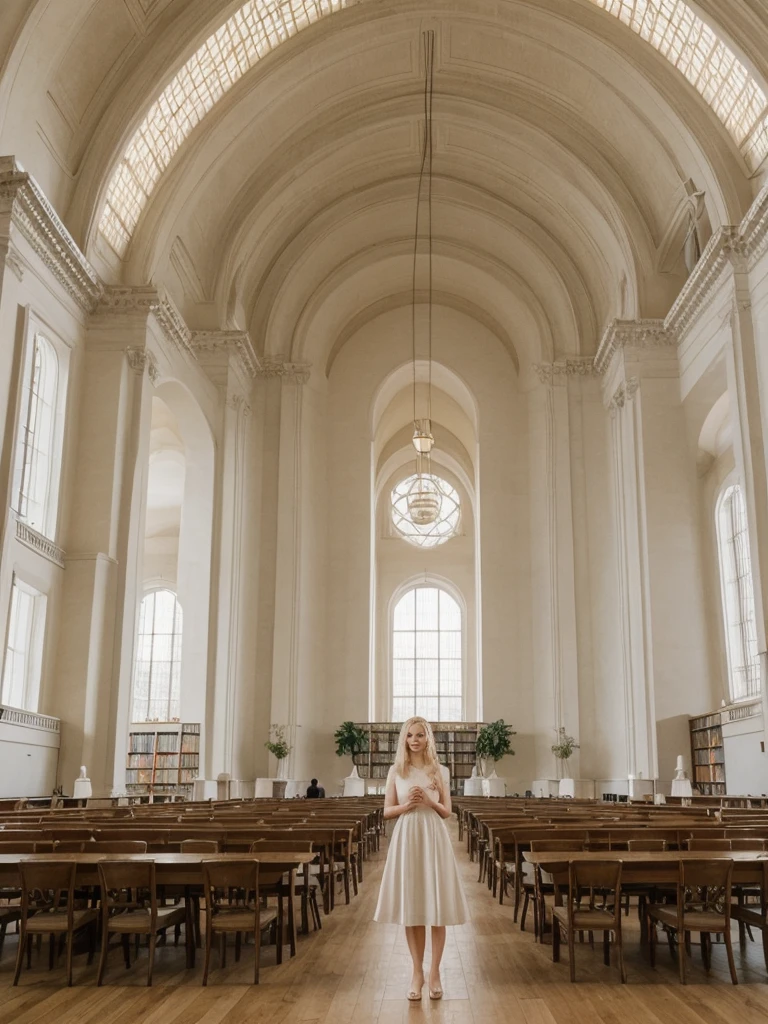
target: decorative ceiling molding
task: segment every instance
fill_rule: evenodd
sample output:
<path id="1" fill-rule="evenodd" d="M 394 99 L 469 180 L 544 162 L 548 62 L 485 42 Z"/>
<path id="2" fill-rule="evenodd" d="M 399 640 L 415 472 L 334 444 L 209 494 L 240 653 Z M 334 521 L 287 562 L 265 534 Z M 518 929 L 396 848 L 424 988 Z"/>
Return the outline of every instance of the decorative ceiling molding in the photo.
<path id="1" fill-rule="evenodd" d="M 153 316 L 167 341 L 184 354 L 193 354 L 191 343 L 192 333 L 175 305 L 165 291 L 156 289 L 152 286 L 134 287 L 117 286 L 105 288 L 96 312 L 103 315 L 129 318 L 137 316 L 146 317 Z"/>
<path id="2" fill-rule="evenodd" d="M 146 348 L 130 347 L 126 349 L 126 356 L 131 368 L 136 375 L 142 376 L 147 369 L 152 386 L 156 386 L 159 378 L 159 371 L 154 355 Z"/>
<path id="3" fill-rule="evenodd" d="M 550 363 L 543 363 L 533 364 L 532 368 L 541 383 L 550 387 L 555 383 L 565 383 L 568 377 L 595 377 L 599 376 L 592 358 L 585 357 L 583 358 L 570 358 Z"/>
<path id="4" fill-rule="evenodd" d="M 210 353 L 223 352 L 229 356 L 235 355 L 240 362 L 242 375 L 247 378 L 254 378 L 258 374 L 259 364 L 249 333 L 244 331 L 224 330 L 220 331 L 196 331 L 191 334 L 191 349 L 196 354 L 201 352 Z"/>
<path id="5" fill-rule="evenodd" d="M 311 363 L 294 363 L 279 359 L 263 360 L 258 367 L 256 374 L 257 378 L 266 379 L 280 378 L 286 383 L 302 385 L 307 383 L 310 379 Z"/>
<path id="6" fill-rule="evenodd" d="M 639 348 L 658 348 L 677 345 L 676 333 L 668 328 L 665 321 L 658 319 L 644 319 L 632 321 L 615 319 L 606 329 L 594 360 L 594 372 L 602 376 L 607 370 L 615 352 L 626 347 Z"/>
<path id="7" fill-rule="evenodd" d="M 100 301 L 104 288 L 98 274 L 82 253 L 33 177 L 27 173 L 14 157 L 2 157 L 0 161 L 0 215 L 6 214 L 43 263 L 83 310 L 90 313 Z"/>

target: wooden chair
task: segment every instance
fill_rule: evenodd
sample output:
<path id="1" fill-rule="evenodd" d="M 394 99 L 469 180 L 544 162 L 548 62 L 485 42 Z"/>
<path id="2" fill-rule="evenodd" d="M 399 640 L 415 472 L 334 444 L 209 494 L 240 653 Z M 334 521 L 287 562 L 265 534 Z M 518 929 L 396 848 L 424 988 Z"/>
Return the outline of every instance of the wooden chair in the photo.
<path id="1" fill-rule="evenodd" d="M 147 852 L 147 845 L 146 841 L 140 840 L 119 840 L 111 841 L 97 840 L 86 845 L 84 852 L 90 852 L 104 854 L 139 854 Z"/>
<path id="2" fill-rule="evenodd" d="M 27 966 L 31 967 L 31 941 L 33 936 L 48 934 L 50 938 L 49 969 L 53 967 L 55 942 L 65 935 L 67 959 L 67 985 L 72 986 L 72 959 L 74 934 L 87 927 L 89 931 L 89 965 L 93 958 L 97 913 L 93 908 L 75 909 L 75 884 L 76 862 L 58 859 L 31 862 L 21 861 L 18 866 L 21 879 L 20 933 L 13 986 L 17 985 L 21 972 L 25 947 L 27 951 Z"/>
<path id="3" fill-rule="evenodd" d="M 191 906 L 192 923 L 194 934 L 195 948 L 202 948 L 202 935 L 200 925 L 201 901 L 201 891 L 195 887 L 187 886 L 185 890 L 185 898 L 190 900 Z M 202 853 L 214 856 L 221 852 L 219 840 L 196 839 L 192 838 L 180 841 L 180 853 Z"/>
<path id="4" fill-rule="evenodd" d="M 745 941 L 744 929 L 754 927 L 762 931 L 762 941 L 766 970 L 768 970 L 768 861 L 764 861 L 762 865 L 762 880 L 756 903 L 747 903 L 745 898 L 740 898 L 738 904 L 731 907 L 731 916 L 739 922 L 740 941 Z"/>
<path id="5" fill-rule="evenodd" d="M 723 838 L 690 838 L 684 843 L 689 852 L 704 852 L 727 851 L 731 851 L 731 840 Z"/>
<path id="6" fill-rule="evenodd" d="M 311 873 L 311 864 L 305 864 L 301 874 L 294 878 L 294 891 L 300 895 L 301 927 L 304 934 L 309 932 L 309 915 L 311 911 L 314 930 L 321 930 L 322 926 L 317 897 L 317 875 Z M 258 839 L 251 844 L 250 852 L 258 855 L 259 851 L 268 852 L 293 852 L 308 853 L 313 851 L 312 843 L 307 840 L 278 840 Z M 287 882 L 284 876 L 276 892 L 279 898 L 287 897 Z M 311 877 L 315 878 L 314 882 L 309 881 Z"/>
<path id="7" fill-rule="evenodd" d="M 523 903 L 520 927 L 524 931 L 529 898 L 533 900 L 534 918 L 534 941 L 541 939 L 546 931 L 546 896 L 553 894 L 555 890 L 551 873 L 541 871 L 539 864 L 531 865 L 524 861 L 522 882 L 523 894 Z M 531 840 L 530 846 L 532 852 L 558 852 L 570 853 L 582 851 L 585 845 L 582 840 Z M 563 857 L 563 863 L 567 862 L 569 857 Z"/>
<path id="8" fill-rule="evenodd" d="M 677 953 L 680 982 L 686 984 L 686 936 L 693 931 L 700 931 L 702 956 L 708 973 L 711 963 L 711 934 L 722 934 L 725 942 L 731 979 L 734 985 L 738 983 L 734 962 L 730 929 L 733 861 L 724 859 L 680 861 L 676 906 L 652 904 L 647 909 L 649 928 L 651 966 L 655 966 L 655 950 L 657 939 L 656 922 L 661 923 L 667 930 L 671 949 L 673 932 L 677 934 Z"/>
<path id="9" fill-rule="evenodd" d="M 559 962 L 561 931 L 565 933 L 569 950 L 570 981 L 575 982 L 575 931 L 602 931 L 604 938 L 604 963 L 610 967 L 610 936 L 612 932 L 618 953 L 621 982 L 626 983 L 626 971 L 624 962 L 621 923 L 621 883 L 622 861 L 599 861 L 577 863 L 570 861 L 568 871 L 568 906 L 556 905 L 553 909 L 552 934 L 553 962 Z M 612 905 L 606 905 L 608 893 L 613 895 Z M 603 903 L 602 908 L 595 905 L 598 894 Z M 559 897 L 559 890 L 555 882 L 556 901 Z"/>
<path id="10" fill-rule="evenodd" d="M 214 935 L 218 934 L 221 939 L 220 954 L 222 967 L 226 966 L 226 934 L 236 934 L 235 959 L 239 961 L 240 947 L 239 935 L 243 933 L 253 934 L 255 951 L 254 984 L 259 984 L 260 942 L 262 930 L 273 923 L 277 925 L 277 963 L 282 962 L 282 921 L 278 919 L 282 903 L 278 903 L 278 909 L 261 907 L 259 896 L 259 862 L 252 860 L 239 861 L 210 859 L 202 862 L 204 891 L 207 909 L 205 959 L 202 985 L 207 985 L 211 952 Z"/>
<path id="11" fill-rule="evenodd" d="M 122 938 L 126 969 L 130 966 L 130 951 L 129 936 L 148 935 L 149 942 L 148 987 L 152 984 L 155 948 L 158 934 L 181 923 L 186 923 L 185 938 L 187 950 L 187 965 L 191 966 L 191 931 L 188 905 L 164 907 L 158 905 L 155 868 L 154 861 L 99 861 L 98 866 L 101 892 L 102 942 L 97 984 L 101 986 L 106 967 L 110 934 L 119 934 Z"/>

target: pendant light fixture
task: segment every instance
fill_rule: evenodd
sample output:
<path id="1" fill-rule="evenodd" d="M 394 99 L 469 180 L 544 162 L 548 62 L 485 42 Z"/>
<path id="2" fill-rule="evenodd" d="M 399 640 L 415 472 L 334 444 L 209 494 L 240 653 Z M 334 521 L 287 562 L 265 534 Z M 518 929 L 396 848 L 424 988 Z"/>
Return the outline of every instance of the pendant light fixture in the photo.
<path id="1" fill-rule="evenodd" d="M 431 476 L 431 453 L 435 443 L 432 428 L 431 390 L 432 368 L 432 168 L 433 148 L 432 125 L 432 105 L 435 37 L 433 29 L 422 33 L 422 45 L 425 67 L 424 100 L 424 135 L 417 195 L 414 240 L 412 280 L 412 349 L 413 371 L 413 433 L 412 442 L 416 452 L 416 477 L 408 493 L 407 501 L 408 515 L 415 524 L 423 526 L 435 522 L 440 512 L 441 492 Z M 426 212 L 427 298 L 427 372 L 426 397 L 419 403 L 417 383 L 417 274 L 419 262 L 419 244 L 423 208 Z"/>

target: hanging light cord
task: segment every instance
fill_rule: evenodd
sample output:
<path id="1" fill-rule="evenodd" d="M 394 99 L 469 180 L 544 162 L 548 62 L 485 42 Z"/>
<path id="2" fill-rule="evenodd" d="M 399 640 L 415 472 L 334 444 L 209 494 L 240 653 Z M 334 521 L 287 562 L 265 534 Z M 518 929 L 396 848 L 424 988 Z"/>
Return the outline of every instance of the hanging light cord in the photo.
<path id="1" fill-rule="evenodd" d="M 428 399 L 427 404 L 428 418 L 431 422 L 431 375 L 432 331 L 432 156 L 433 152 L 432 135 L 432 103 L 434 60 L 434 30 L 429 30 L 422 33 L 422 48 L 425 64 L 424 103 L 424 138 L 417 194 L 414 239 L 412 281 L 412 349 L 413 371 L 413 420 L 417 421 L 417 385 L 416 306 L 418 249 L 422 193 L 425 171 L 427 175 L 428 262 Z"/>

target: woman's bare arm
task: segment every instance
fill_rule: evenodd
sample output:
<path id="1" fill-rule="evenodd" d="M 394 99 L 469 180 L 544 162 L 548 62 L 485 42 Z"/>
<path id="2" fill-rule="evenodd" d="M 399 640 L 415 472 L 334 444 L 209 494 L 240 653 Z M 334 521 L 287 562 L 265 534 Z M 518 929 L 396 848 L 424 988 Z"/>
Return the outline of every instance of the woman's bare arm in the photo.
<path id="1" fill-rule="evenodd" d="M 393 771 L 388 778 L 385 794 L 385 798 L 383 816 L 385 820 L 395 818 L 410 811 L 419 804 L 423 802 L 423 791 L 417 787 L 413 787 L 409 794 L 408 801 L 404 804 L 399 804 L 396 789 L 395 775 Z"/>
<path id="2" fill-rule="evenodd" d="M 444 819 L 451 817 L 452 813 L 452 804 L 450 790 L 449 786 L 441 773 L 440 778 L 440 785 L 438 799 L 434 806 L 438 814 Z"/>

